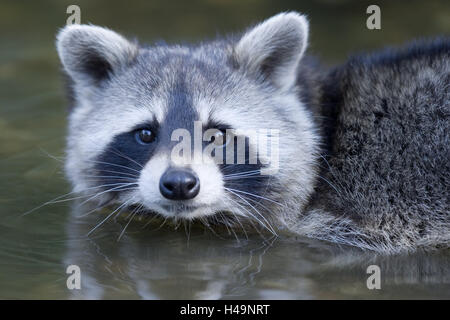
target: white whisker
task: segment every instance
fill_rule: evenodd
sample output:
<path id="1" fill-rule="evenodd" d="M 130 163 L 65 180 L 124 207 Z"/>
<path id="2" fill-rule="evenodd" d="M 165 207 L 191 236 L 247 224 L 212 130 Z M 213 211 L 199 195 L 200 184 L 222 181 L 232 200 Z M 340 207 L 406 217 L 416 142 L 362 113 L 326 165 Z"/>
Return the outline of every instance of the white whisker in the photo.
<path id="1" fill-rule="evenodd" d="M 102 187 L 113 186 L 121 185 L 123 183 L 115 183 L 113 184 L 106 184 L 98 186 L 86 188 L 80 191 L 72 191 L 63 195 L 59 196 L 40 205 L 20 215 L 22 216 L 22 217 L 32 213 L 33 212 L 47 205 L 53 204 L 75 200 L 87 197 L 92 196 L 92 194 L 85 195 L 81 195 L 76 197 L 65 199 L 61 199 L 63 198 L 72 194 L 75 194 L 83 192 L 94 189 L 97 189 Z"/>
<path id="2" fill-rule="evenodd" d="M 132 213 L 130 218 L 129 219 L 127 223 L 120 234 L 117 240 L 118 243 L 124 234 L 129 224 L 130 224 L 137 212 L 136 208 Z"/>
<path id="3" fill-rule="evenodd" d="M 222 201 L 228 208 L 229 212 L 231 212 L 235 219 L 237 221 L 241 228 L 247 240 L 248 240 L 248 236 L 245 229 L 240 220 L 238 216 L 234 213 L 232 208 L 230 208 L 226 202 L 222 199 Z M 229 200 L 233 201 L 232 199 Z"/>
<path id="4" fill-rule="evenodd" d="M 86 236 L 89 237 L 95 230 L 106 222 L 112 215 L 118 211 L 123 209 L 126 206 L 131 203 L 134 199 L 134 198 L 131 199 L 125 202 L 118 207 L 113 211 L 104 219 L 92 229 L 90 230 Z"/>
<path id="5" fill-rule="evenodd" d="M 122 157 L 125 159 L 129 160 L 136 164 L 141 168 L 143 168 L 143 166 L 139 163 L 134 160 L 121 152 L 115 148 L 112 148 L 118 152 L 114 152 L 113 150 L 113 153 Z"/>
<path id="6" fill-rule="evenodd" d="M 270 199 L 266 197 L 261 196 L 251 193 L 240 190 L 230 188 L 226 187 L 224 188 L 227 190 L 232 191 L 245 194 L 258 198 L 260 198 L 267 201 L 272 202 L 281 206 L 285 207 L 285 205 L 278 202 L 274 200 Z"/>
<path id="7" fill-rule="evenodd" d="M 261 226 L 270 231 L 270 229 L 259 219 L 240 203 L 237 201 L 230 198 L 230 200 L 246 212 L 248 213 L 246 214 L 250 215 L 250 218 L 252 218 L 258 222 Z M 252 225 L 261 237 L 265 238 L 264 237 L 257 228 L 256 228 L 251 219 L 248 219 L 248 220 Z M 249 218 L 248 216 L 246 217 Z"/>
<path id="8" fill-rule="evenodd" d="M 140 174 L 140 171 L 137 170 L 129 167 L 112 163 L 102 161 L 90 160 L 84 160 L 84 161 L 96 163 L 100 164 L 104 164 L 118 167 L 122 168 L 136 172 Z"/>
<path id="9" fill-rule="evenodd" d="M 239 176 L 250 174 L 258 174 L 262 171 L 260 170 L 250 170 L 252 171 L 247 171 L 231 174 L 224 174 L 224 177 L 228 177 Z"/>
<path id="10" fill-rule="evenodd" d="M 114 191 L 119 189 L 125 187 L 132 185 L 136 185 L 137 187 L 137 183 L 120 183 L 117 187 L 106 190 L 96 194 L 88 199 L 79 204 L 78 207 L 79 207 L 97 197 L 108 192 Z M 121 191 L 125 191 L 123 190 L 118 190 Z M 131 189 L 133 189 L 132 187 Z"/>
<path id="11" fill-rule="evenodd" d="M 248 204 L 248 205 L 267 223 L 262 225 L 272 233 L 272 234 L 277 235 L 275 230 L 273 228 L 269 221 L 252 205 L 243 197 L 238 194 L 233 192 L 229 190 L 232 193 Z M 258 219 L 257 219 L 258 221 L 260 220 Z"/>

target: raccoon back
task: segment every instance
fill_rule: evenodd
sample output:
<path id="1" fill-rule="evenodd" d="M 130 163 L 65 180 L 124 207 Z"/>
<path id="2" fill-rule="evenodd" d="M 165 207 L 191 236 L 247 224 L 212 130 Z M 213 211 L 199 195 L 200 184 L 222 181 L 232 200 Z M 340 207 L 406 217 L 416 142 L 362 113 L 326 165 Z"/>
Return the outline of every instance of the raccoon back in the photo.
<path id="1" fill-rule="evenodd" d="M 351 59 L 344 65 L 331 72 L 323 89 L 324 97 L 322 103 L 323 115 L 327 120 L 324 157 L 322 175 L 310 208 L 314 212 L 325 212 L 336 219 L 323 219 L 328 226 L 321 228 L 329 234 L 321 234 L 317 230 L 317 237 L 376 249 L 396 251 L 421 246 L 448 246 L 450 242 L 450 38 L 424 42 L 418 42 L 398 50 L 389 49 L 375 54 L 358 56 Z M 332 223 L 341 227 L 333 229 Z"/>

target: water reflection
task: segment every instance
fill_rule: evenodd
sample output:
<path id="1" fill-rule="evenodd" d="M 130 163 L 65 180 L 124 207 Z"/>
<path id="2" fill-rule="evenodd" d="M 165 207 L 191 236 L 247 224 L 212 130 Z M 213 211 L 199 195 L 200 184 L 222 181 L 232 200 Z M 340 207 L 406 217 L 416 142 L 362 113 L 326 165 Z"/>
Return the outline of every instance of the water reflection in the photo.
<path id="1" fill-rule="evenodd" d="M 420 253 L 412 255 L 385 257 L 347 247 L 339 247 L 329 244 L 304 239 L 270 238 L 264 240 L 259 236 L 239 236 L 239 241 L 223 232 L 213 233 L 193 226 L 189 236 L 184 230 L 176 230 L 167 225 L 159 229 L 160 222 L 152 223 L 144 229 L 145 221 L 132 221 L 122 239 L 117 240 L 127 222 L 125 218 L 106 223 L 87 239 L 86 234 L 103 219 L 103 214 L 94 214 L 79 218 L 83 213 L 75 205 L 71 219 L 67 222 L 68 246 L 64 264 L 80 266 L 82 273 L 82 289 L 71 291 L 71 298 L 97 299 L 126 298 L 159 299 L 268 299 L 346 298 L 407 297 L 410 293 L 407 288 L 414 288 L 416 296 L 425 295 L 450 296 L 450 278 L 448 273 L 450 262 L 448 253 L 430 254 Z M 373 264 L 378 265 L 382 272 L 382 290 L 368 290 L 366 286 L 367 277 L 366 268 Z"/>

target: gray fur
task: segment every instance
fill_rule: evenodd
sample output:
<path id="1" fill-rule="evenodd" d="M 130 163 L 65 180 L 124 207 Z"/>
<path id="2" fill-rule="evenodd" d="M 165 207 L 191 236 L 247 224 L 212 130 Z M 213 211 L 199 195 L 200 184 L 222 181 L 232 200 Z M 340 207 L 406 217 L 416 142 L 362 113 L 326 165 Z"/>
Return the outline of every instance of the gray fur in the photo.
<path id="1" fill-rule="evenodd" d="M 287 230 L 297 234 L 384 252 L 395 252 L 449 245 L 449 134 L 448 127 L 449 105 L 449 72 L 448 41 L 444 43 L 446 50 L 409 55 L 395 53 L 391 56 L 363 57 L 352 60 L 326 77 L 314 59 L 303 55 L 307 46 L 308 24 L 303 16 L 292 12 L 277 15 L 249 30 L 241 36 L 221 39 L 191 47 L 162 45 L 149 47 L 138 46 L 109 30 L 92 26 L 68 26 L 58 34 L 57 48 L 65 71 L 69 77 L 75 100 L 69 119 L 66 171 L 77 192 L 87 195 L 100 183 L 84 177 L 100 176 L 101 170 L 96 163 L 117 157 L 109 151 L 121 136 L 126 135 L 144 122 L 157 123 L 164 135 L 144 162 L 138 153 L 133 161 L 140 161 L 134 189 L 117 192 L 105 192 L 95 197 L 99 204 L 123 204 L 144 208 L 150 212 L 176 219 L 200 220 L 208 226 L 222 224 L 238 229 L 261 228 L 278 233 Z M 252 177 L 235 181 L 236 188 L 247 187 L 254 195 L 236 194 L 227 189 L 226 170 L 208 162 L 191 168 L 201 177 L 200 195 L 188 205 L 198 206 L 195 212 L 176 216 L 163 208 L 156 183 L 169 165 L 174 165 L 169 158 L 168 128 L 188 128 L 193 120 L 209 123 L 224 123 L 238 129 L 274 128 L 280 130 L 280 170 L 262 181 Z"/>
<path id="2" fill-rule="evenodd" d="M 401 49 L 384 51 L 379 53 L 355 57 L 331 73 L 324 87 L 323 105 L 324 114 L 334 118 L 327 159 L 323 161 L 323 178 L 308 209 L 309 213 L 296 224 L 306 235 L 384 252 L 395 252 L 425 248 L 448 247 L 450 243 L 450 44 L 447 38 L 431 42 L 420 42 Z"/>

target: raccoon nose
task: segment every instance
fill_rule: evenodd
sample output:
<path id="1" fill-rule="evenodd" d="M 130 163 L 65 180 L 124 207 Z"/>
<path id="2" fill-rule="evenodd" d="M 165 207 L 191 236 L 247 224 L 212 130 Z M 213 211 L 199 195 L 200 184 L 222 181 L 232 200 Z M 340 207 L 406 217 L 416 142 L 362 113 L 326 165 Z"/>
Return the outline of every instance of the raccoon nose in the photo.
<path id="1" fill-rule="evenodd" d="M 200 187 L 200 183 L 199 179 L 196 174 L 192 171 L 187 169 L 172 169 L 167 170 L 160 179 L 159 188 L 162 195 L 166 198 L 172 200 L 188 200 L 194 198 L 199 193 Z"/>

